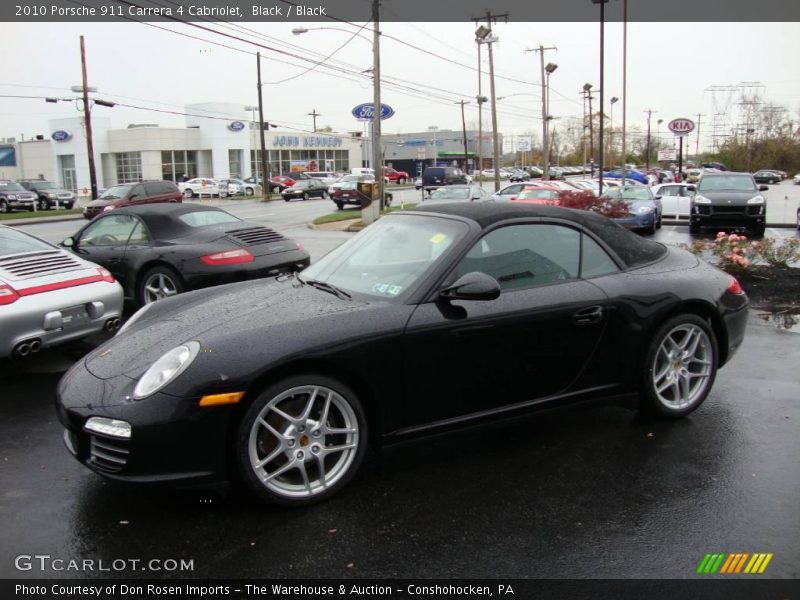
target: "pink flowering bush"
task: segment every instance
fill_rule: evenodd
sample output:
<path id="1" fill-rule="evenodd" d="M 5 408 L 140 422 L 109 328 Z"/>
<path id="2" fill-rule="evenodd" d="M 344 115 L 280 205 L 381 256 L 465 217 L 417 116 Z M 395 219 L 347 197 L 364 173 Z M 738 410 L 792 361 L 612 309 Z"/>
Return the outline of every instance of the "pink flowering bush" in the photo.
<path id="1" fill-rule="evenodd" d="M 773 267 L 786 267 L 796 263 L 800 262 L 800 239 L 796 238 L 783 239 L 779 244 L 776 239 L 770 238 L 765 239 L 752 243 L 752 249 L 753 253 Z"/>
<path id="2" fill-rule="evenodd" d="M 720 268 L 729 272 L 739 272 L 747 270 L 755 256 L 752 244 L 746 236 L 719 232 L 713 242 L 698 240 L 689 245 L 682 245 L 682 247 L 701 257 L 708 252 L 717 257 L 717 263 Z"/>

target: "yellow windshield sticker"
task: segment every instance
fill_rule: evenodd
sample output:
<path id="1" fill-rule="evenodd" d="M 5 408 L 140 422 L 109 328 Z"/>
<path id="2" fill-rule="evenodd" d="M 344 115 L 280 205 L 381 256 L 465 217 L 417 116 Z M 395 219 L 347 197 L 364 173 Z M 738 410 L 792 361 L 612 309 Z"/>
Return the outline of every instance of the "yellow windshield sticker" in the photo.
<path id="1" fill-rule="evenodd" d="M 447 235 L 442 233 L 437 233 L 432 236 L 429 240 L 430 242 L 434 244 L 438 244 L 446 240 L 447 239 Z"/>

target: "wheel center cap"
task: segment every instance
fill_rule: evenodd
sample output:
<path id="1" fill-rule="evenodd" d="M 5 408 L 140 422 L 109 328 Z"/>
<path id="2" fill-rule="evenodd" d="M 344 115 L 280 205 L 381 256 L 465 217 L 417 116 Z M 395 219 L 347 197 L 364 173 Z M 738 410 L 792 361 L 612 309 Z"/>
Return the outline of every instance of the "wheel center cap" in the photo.
<path id="1" fill-rule="evenodd" d="M 300 437 L 299 441 L 299 445 L 304 448 L 308 446 L 310 442 L 310 440 L 308 436 L 304 434 Z"/>
<path id="2" fill-rule="evenodd" d="M 673 365 L 673 366 L 676 371 L 681 369 L 681 361 L 676 361 Z"/>

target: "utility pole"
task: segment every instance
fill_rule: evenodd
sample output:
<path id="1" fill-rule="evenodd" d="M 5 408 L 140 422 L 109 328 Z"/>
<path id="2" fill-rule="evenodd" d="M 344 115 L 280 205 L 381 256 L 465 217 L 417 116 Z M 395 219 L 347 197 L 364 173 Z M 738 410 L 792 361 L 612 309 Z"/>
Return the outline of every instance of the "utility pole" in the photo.
<path id="1" fill-rule="evenodd" d="M 314 108 L 311 113 L 307 113 L 308 116 L 312 116 L 313 120 L 313 132 L 315 133 L 317 132 L 317 128 L 316 119 L 318 116 L 322 116 L 319 112 L 318 114 Z"/>
<path id="2" fill-rule="evenodd" d="M 380 34 L 379 25 L 380 21 L 379 0 L 372 0 L 373 34 L 373 102 L 374 107 L 373 114 L 373 154 L 372 159 L 379 202 L 379 209 L 376 215 L 373 209 L 365 222 L 369 224 L 376 218 L 380 218 L 380 212 L 384 207 L 384 188 L 381 145 L 381 117 L 382 113 L 381 92 L 380 47 Z"/>
<path id="3" fill-rule="evenodd" d="M 699 149 L 700 133 L 700 129 L 701 117 L 706 115 L 698 113 L 696 116 L 697 118 L 697 132 L 696 147 L 695 160 L 699 160 Z"/>
<path id="4" fill-rule="evenodd" d="M 622 159 L 621 172 L 623 186 L 625 183 L 626 173 L 627 169 L 626 135 L 627 90 L 627 8 L 628 0 L 623 0 L 623 63 L 622 86 Z"/>
<path id="5" fill-rule="evenodd" d="M 583 155 L 582 170 L 585 174 L 585 166 L 587 162 L 587 156 L 586 133 L 586 103 L 587 95 L 585 90 L 581 93 L 583 102 L 582 103 L 583 114 L 582 127 L 582 137 Z M 591 176 L 594 174 L 590 174 L 590 178 Z"/>
<path id="6" fill-rule="evenodd" d="M 469 103 L 469 101 L 462 100 L 455 103 L 461 105 L 462 129 L 463 134 L 464 154 L 464 171 L 468 173 L 468 154 L 467 135 L 466 131 L 465 118 L 464 105 Z"/>
<path id="7" fill-rule="evenodd" d="M 262 186 L 263 192 L 269 200 L 271 196 L 270 183 L 270 175 L 267 169 L 267 160 L 264 129 L 263 102 L 262 92 L 261 69 L 261 64 L 260 51 L 257 54 L 257 82 L 258 94 L 259 116 L 259 130 L 261 154 L 261 166 Z"/>
<path id="8" fill-rule="evenodd" d="M 485 17 L 487 30 L 481 38 L 486 39 L 489 55 L 491 103 L 493 135 L 493 162 L 495 191 L 499 191 L 500 187 L 499 168 L 500 168 L 497 119 L 496 108 L 495 77 L 494 73 L 493 54 L 492 45 L 496 40 L 491 33 L 491 28 L 492 24 L 496 23 L 498 18 L 503 18 L 507 23 L 508 14 L 501 14 L 493 15 L 488 9 Z M 484 17 L 470 19 L 474 22 L 480 22 Z"/>
<path id="9" fill-rule="evenodd" d="M 478 94 L 476 99 L 478 104 L 479 129 L 478 134 L 478 168 L 477 166 L 478 175 L 481 179 L 478 181 L 482 181 L 483 160 L 483 143 L 482 120 L 482 105 L 485 100 L 482 95 L 482 80 L 481 47 L 480 39 L 476 38 L 476 42 L 478 54 Z"/>
<path id="10" fill-rule="evenodd" d="M 545 71 L 544 54 L 547 50 L 557 50 L 556 46 L 544 48 L 540 43 L 539 48 L 526 49 L 524 53 L 533 52 L 538 52 L 540 57 L 540 70 L 542 97 L 542 116 L 543 138 L 543 170 L 542 181 L 549 180 L 549 127 L 548 114 L 549 108 L 547 100 Z"/>
<path id="11" fill-rule="evenodd" d="M 650 161 L 651 147 L 650 143 L 651 125 L 651 117 L 653 110 L 649 109 L 643 112 L 647 112 L 647 121 L 646 156 L 645 165 L 648 170 L 650 166 Z"/>
<path id="12" fill-rule="evenodd" d="M 592 170 L 593 172 L 594 160 L 594 148 L 593 125 L 593 119 L 592 102 L 593 98 L 590 89 L 587 93 L 588 97 L 589 113 L 589 121 L 590 143 L 590 158 L 592 166 Z M 592 177 L 595 175 L 592 171 Z M 601 168 L 602 171 L 602 165 Z"/>
<path id="13" fill-rule="evenodd" d="M 91 198 L 93 200 L 97 199 L 98 195 L 96 172 L 94 158 L 93 142 L 91 120 L 91 109 L 88 94 L 89 91 L 85 51 L 84 36 L 80 35 L 80 41 L 82 76 L 82 91 L 88 156 L 89 176 L 90 180 Z"/>

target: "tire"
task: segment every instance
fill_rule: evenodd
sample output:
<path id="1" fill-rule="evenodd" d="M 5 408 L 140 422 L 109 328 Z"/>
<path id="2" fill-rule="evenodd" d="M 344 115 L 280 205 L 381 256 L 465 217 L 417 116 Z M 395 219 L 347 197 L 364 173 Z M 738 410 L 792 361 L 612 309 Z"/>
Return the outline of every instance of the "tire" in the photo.
<path id="1" fill-rule="evenodd" d="M 657 229 L 661 229 L 662 227 L 663 215 L 659 215 L 657 220 L 656 227 Z"/>
<path id="2" fill-rule="evenodd" d="M 0 200 L 0 214 L 4 214 L 9 212 L 9 208 L 6 201 L 4 200 Z"/>
<path id="3" fill-rule="evenodd" d="M 187 199 L 191 199 L 194 195 L 193 191 L 190 189 L 185 189 L 183 193 L 184 197 Z"/>
<path id="4" fill-rule="evenodd" d="M 328 195 L 327 191 L 323 191 L 322 194 L 322 199 L 329 199 L 329 195 Z"/>
<path id="5" fill-rule="evenodd" d="M 393 200 L 392 194 L 386 194 L 385 199 L 385 205 L 386 207 L 390 207 Z"/>
<path id="6" fill-rule="evenodd" d="M 398 185 L 404 185 L 406 181 L 406 179 L 402 177 L 399 177 L 397 181 Z"/>
<path id="7" fill-rule="evenodd" d="M 751 230 L 751 234 L 753 238 L 763 238 L 765 233 L 765 225 L 760 225 L 753 227 Z"/>
<path id="8" fill-rule="evenodd" d="M 170 268 L 165 266 L 157 266 L 150 269 L 141 277 L 137 286 L 137 301 L 141 307 L 163 298 L 179 294 L 183 292 L 185 288 L 184 283 L 180 275 Z"/>
<path id="9" fill-rule="evenodd" d="M 344 208 L 344 203 L 341 201 L 335 201 L 336 207 L 337 205 L 338 210 L 343 210 Z"/>
<path id="10" fill-rule="evenodd" d="M 249 187 L 246 187 L 245 190 L 245 195 L 248 196 L 253 196 L 254 194 L 254 189 Z"/>
<path id="11" fill-rule="evenodd" d="M 640 391 L 641 406 L 644 411 L 659 417 L 673 419 L 684 417 L 701 405 L 712 388 L 717 373 L 718 355 L 717 341 L 709 325 L 705 320 L 694 314 L 682 314 L 671 318 L 661 325 L 653 336 L 651 344 L 646 354 Z"/>
<path id="12" fill-rule="evenodd" d="M 701 233 L 701 229 L 699 225 L 690 222 L 689 227 L 689 233 L 692 235 L 698 235 Z"/>
<path id="13" fill-rule="evenodd" d="M 302 200 L 305 201 L 309 200 L 309 197 L 308 193 L 303 193 Z"/>
<path id="14" fill-rule="evenodd" d="M 268 387 L 253 400 L 240 421 L 235 442 L 235 459 L 246 483 L 261 498 L 272 503 L 290 507 L 304 506 L 321 501 L 337 493 L 351 480 L 363 460 L 367 445 L 367 423 L 362 405 L 352 390 L 340 382 L 322 375 L 304 374 L 287 378 Z"/>
<path id="15" fill-rule="evenodd" d="M 49 205 L 48 201 L 44 199 L 40 199 L 37 204 L 38 204 L 37 208 L 42 211 L 47 210 L 49 209 Z"/>

